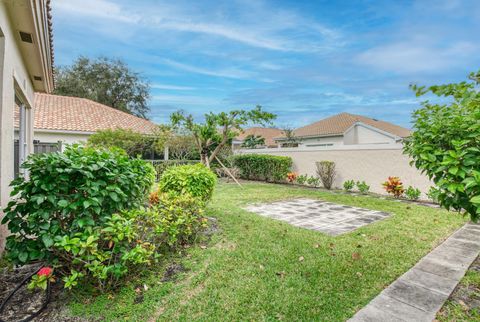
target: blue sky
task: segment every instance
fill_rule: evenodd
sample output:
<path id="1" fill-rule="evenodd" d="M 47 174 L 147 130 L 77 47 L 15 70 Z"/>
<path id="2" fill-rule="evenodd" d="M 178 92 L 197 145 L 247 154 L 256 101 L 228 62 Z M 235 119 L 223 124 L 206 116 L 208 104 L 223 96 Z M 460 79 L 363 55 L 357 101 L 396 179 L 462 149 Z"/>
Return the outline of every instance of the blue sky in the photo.
<path id="1" fill-rule="evenodd" d="M 200 118 L 205 112 L 237 108 L 251 108 L 258 104 L 279 116 L 275 124 L 281 126 L 300 126 L 343 111 L 374 117 L 409 127 L 411 111 L 420 105 L 408 87 L 409 83 L 432 84 L 465 80 L 467 73 L 480 69 L 480 0 L 406 0 L 272 1 L 236 0 L 225 1 L 57 0 L 53 2 L 55 59 L 58 65 L 69 64 L 80 55 L 91 57 L 102 56 L 120 58 L 151 81 L 150 118 L 157 123 L 167 122 L 171 112 L 182 108 Z"/>

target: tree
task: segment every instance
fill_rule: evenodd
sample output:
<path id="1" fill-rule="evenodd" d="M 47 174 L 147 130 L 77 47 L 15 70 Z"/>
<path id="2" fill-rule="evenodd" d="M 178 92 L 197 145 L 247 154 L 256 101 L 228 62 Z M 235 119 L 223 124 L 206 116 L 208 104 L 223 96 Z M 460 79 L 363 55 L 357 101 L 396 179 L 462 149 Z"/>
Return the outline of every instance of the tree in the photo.
<path id="1" fill-rule="evenodd" d="M 167 140 L 166 144 L 169 148 L 169 153 L 170 159 L 175 160 L 199 160 L 199 154 L 196 147 L 195 142 L 193 135 L 189 134 L 174 133 Z"/>
<path id="2" fill-rule="evenodd" d="M 280 145 L 283 147 L 298 147 L 300 140 L 295 134 L 294 129 L 290 127 L 286 127 L 282 129 L 283 132 L 285 137 L 284 142 Z"/>
<path id="3" fill-rule="evenodd" d="M 205 118 L 204 122 L 196 122 L 192 115 L 186 115 L 181 111 L 176 112 L 171 115 L 171 122 L 174 127 L 180 127 L 188 131 L 193 135 L 197 149 L 200 155 L 202 163 L 209 167 L 211 163 L 215 158 L 219 152 L 227 143 L 241 131 L 244 126 L 251 123 L 263 125 L 270 124 L 273 119 L 275 119 L 276 115 L 263 111 L 260 105 L 250 111 L 242 110 L 233 110 L 228 112 L 212 113 L 205 114 Z"/>
<path id="4" fill-rule="evenodd" d="M 242 144 L 242 147 L 253 149 L 257 148 L 259 146 L 264 146 L 265 144 L 265 140 L 262 136 L 258 135 L 259 136 L 251 134 L 247 136 L 246 136 Z"/>
<path id="5" fill-rule="evenodd" d="M 421 103 L 422 107 L 413 113 L 414 133 L 406 140 L 404 151 L 413 159 L 412 163 L 434 181 L 438 189 L 438 201 L 444 208 L 467 212 L 473 221 L 477 221 L 480 213 L 480 87 L 480 71 L 469 75 L 470 81 L 444 85 L 440 85 L 428 87 L 411 85 L 417 96 L 422 96 L 429 93 L 440 97 L 441 103 L 433 103 L 427 100 Z"/>
<path id="6" fill-rule="evenodd" d="M 57 68 L 55 73 L 56 83 L 55 94 L 87 98 L 106 105 L 129 113 L 140 117 L 145 118 L 150 109 L 147 104 L 149 97 L 149 83 L 136 72 L 132 71 L 122 60 L 114 59 L 103 57 L 92 60 L 88 58 L 80 56 L 71 66 Z"/>

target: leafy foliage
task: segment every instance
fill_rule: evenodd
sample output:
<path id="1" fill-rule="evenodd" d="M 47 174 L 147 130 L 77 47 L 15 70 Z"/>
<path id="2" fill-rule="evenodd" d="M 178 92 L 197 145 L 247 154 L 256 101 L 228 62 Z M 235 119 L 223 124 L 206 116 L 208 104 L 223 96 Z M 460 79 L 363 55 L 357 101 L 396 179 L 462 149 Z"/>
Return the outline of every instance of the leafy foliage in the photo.
<path id="1" fill-rule="evenodd" d="M 331 161 L 319 161 L 321 162 L 316 162 L 317 169 L 317 173 L 322 183 L 325 188 L 330 190 L 331 189 L 334 182 L 336 176 L 335 163 Z"/>
<path id="2" fill-rule="evenodd" d="M 281 130 L 283 131 L 284 139 L 281 144 L 282 147 L 298 147 L 298 146 L 301 141 L 301 139 L 296 136 L 293 128 L 289 127 L 285 127 Z"/>
<path id="3" fill-rule="evenodd" d="M 257 106 L 256 108 L 248 111 L 244 110 L 234 110 L 227 112 L 221 112 L 216 114 L 212 112 L 205 114 L 205 119 L 203 123 L 195 122 L 192 115 L 186 115 L 180 111 L 172 114 L 171 119 L 172 125 L 187 131 L 193 135 L 198 152 L 200 155 L 202 163 L 208 167 L 215 159 L 220 150 L 233 138 L 241 131 L 244 126 L 250 123 L 266 125 L 270 123 L 276 116 L 274 114 L 263 111 L 261 107 Z"/>
<path id="4" fill-rule="evenodd" d="M 140 117 L 145 118 L 149 110 L 148 104 L 150 86 L 148 82 L 137 73 L 133 71 L 121 60 L 103 57 L 92 60 L 81 56 L 70 66 L 56 68 L 56 80 L 55 93 L 61 95 L 80 97 L 87 98 L 106 105 Z"/>
<path id="5" fill-rule="evenodd" d="M 421 195 L 421 191 L 417 188 L 412 187 L 414 186 L 409 186 L 405 191 L 405 195 L 407 199 L 411 200 L 415 200 L 414 201 L 419 199 Z"/>
<path id="6" fill-rule="evenodd" d="M 480 212 L 480 95 L 479 87 L 480 80 L 480 72 L 470 74 L 470 82 L 432 86 L 428 88 L 412 86 L 418 97 L 430 93 L 441 98 L 444 103 L 435 104 L 427 100 L 422 103 L 422 107 L 413 113 L 414 131 L 412 135 L 406 142 L 405 151 L 413 160 L 413 164 L 435 182 L 438 189 L 438 200 L 441 205 L 448 209 L 467 212 L 474 221 L 478 220 Z"/>
<path id="7" fill-rule="evenodd" d="M 387 193 L 391 194 L 396 198 L 400 198 L 403 194 L 405 190 L 403 186 L 403 184 L 399 177 L 393 176 L 392 177 L 388 177 L 388 180 L 382 184 Z"/>
<path id="8" fill-rule="evenodd" d="M 438 189 L 434 187 L 430 187 L 429 191 L 427 193 L 427 197 L 431 200 L 436 203 L 438 202 L 438 198 L 439 194 L 440 193 Z"/>
<path id="9" fill-rule="evenodd" d="M 265 146 L 265 138 L 259 135 L 258 136 L 256 135 L 251 134 L 246 137 L 245 138 L 242 144 L 242 147 L 253 149 L 260 147 Z"/>
<path id="10" fill-rule="evenodd" d="M 170 159 L 175 160 L 200 160 L 200 155 L 196 147 L 194 137 L 190 134 L 181 134 L 175 133 L 169 137 L 166 143 L 169 148 L 169 155 Z"/>
<path id="11" fill-rule="evenodd" d="M 12 234 L 6 240 L 7 257 L 17 263 L 24 263 L 37 260 L 61 260 L 53 247 L 57 239 L 88 231 L 93 227 L 106 222 L 114 212 L 140 205 L 144 202 L 146 193 L 153 183 L 154 171 L 150 165 L 139 159 L 131 159 L 121 150 L 99 150 L 77 146 L 66 147 L 65 153 L 36 154 L 29 157 L 23 166 L 28 170 L 30 179 L 20 177 L 12 182 L 13 189 L 12 194 L 14 198 L 5 210 L 5 216 L 2 223 L 7 225 Z"/>
<path id="12" fill-rule="evenodd" d="M 307 180 L 307 184 L 314 187 L 318 187 L 320 184 L 320 178 L 319 178 L 315 176 L 309 176 Z"/>
<path id="13" fill-rule="evenodd" d="M 345 191 L 349 192 L 353 189 L 355 185 L 355 181 L 353 180 L 348 180 L 344 182 L 343 185 Z"/>
<path id="14" fill-rule="evenodd" d="M 206 202 L 211 199 L 217 179 L 216 175 L 209 169 L 202 164 L 197 164 L 193 165 L 184 165 L 167 168 L 161 177 L 159 183 L 159 190 L 166 193 L 173 193 L 179 195 L 189 194 L 190 195 L 201 199 Z"/>
<path id="15" fill-rule="evenodd" d="M 153 166 L 156 172 L 156 181 L 158 182 L 165 171 L 167 168 L 183 165 L 193 165 L 198 163 L 198 160 L 157 160 L 153 161 Z"/>
<path id="16" fill-rule="evenodd" d="M 370 187 L 365 181 L 358 181 L 357 180 L 356 185 L 360 193 L 365 194 L 369 193 Z"/>
<path id="17" fill-rule="evenodd" d="M 284 182 L 288 174 L 291 170 L 293 161 L 290 157 L 256 154 L 242 154 L 233 156 L 233 162 L 234 166 L 240 169 L 240 177 L 244 179 L 265 181 L 270 182 Z"/>
<path id="18" fill-rule="evenodd" d="M 286 178 L 289 183 L 293 183 L 297 180 L 298 176 L 298 174 L 294 172 L 290 172 L 288 173 Z"/>
<path id="19" fill-rule="evenodd" d="M 296 177 L 296 182 L 301 185 L 302 185 L 306 184 L 308 179 L 308 175 L 304 174 L 302 175 L 298 175 L 297 179 Z"/>

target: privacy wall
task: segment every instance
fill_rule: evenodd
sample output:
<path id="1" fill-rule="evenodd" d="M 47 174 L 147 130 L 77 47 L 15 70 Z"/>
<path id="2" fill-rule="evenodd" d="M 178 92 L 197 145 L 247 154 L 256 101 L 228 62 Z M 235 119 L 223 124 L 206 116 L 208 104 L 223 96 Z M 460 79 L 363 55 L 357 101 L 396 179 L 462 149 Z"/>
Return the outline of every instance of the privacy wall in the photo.
<path id="1" fill-rule="evenodd" d="M 247 153 L 268 154 L 280 156 L 288 156 L 292 158 L 295 172 L 301 174 L 316 175 L 316 167 L 315 162 L 325 160 L 336 162 L 337 176 L 334 187 L 341 188 L 344 181 L 352 179 L 356 181 L 363 180 L 370 185 L 370 191 L 377 193 L 385 193 L 381 184 L 390 176 L 397 176 L 401 178 L 406 188 L 411 185 L 421 190 L 423 194 L 421 198 L 426 198 L 426 194 L 433 183 L 424 175 L 414 167 L 409 165 L 409 158 L 402 153 L 402 144 L 388 144 L 384 145 L 346 145 L 323 148 L 288 148 L 239 150 L 235 153 Z"/>

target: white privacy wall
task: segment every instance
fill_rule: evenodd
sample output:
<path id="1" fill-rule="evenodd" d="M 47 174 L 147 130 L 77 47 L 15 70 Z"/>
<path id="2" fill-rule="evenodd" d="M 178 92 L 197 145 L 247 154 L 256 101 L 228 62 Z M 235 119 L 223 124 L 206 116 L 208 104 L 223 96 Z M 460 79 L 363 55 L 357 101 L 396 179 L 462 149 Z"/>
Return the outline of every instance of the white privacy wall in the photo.
<path id="1" fill-rule="evenodd" d="M 324 160 L 332 161 L 336 163 L 337 176 L 335 182 L 335 187 L 342 188 L 343 182 L 350 179 L 364 181 L 370 185 L 370 191 L 377 193 L 385 193 L 381 183 L 387 180 L 388 176 L 397 176 L 401 178 L 404 184 L 405 188 L 411 185 L 421 190 L 423 194 L 422 197 L 426 198 L 425 194 L 433 184 L 428 178 L 415 168 L 409 165 L 409 158 L 402 153 L 402 146 L 399 144 L 383 145 L 345 145 L 323 148 L 289 148 L 267 149 L 240 150 L 235 153 L 248 153 L 267 154 L 281 156 L 288 156 L 292 158 L 293 162 L 294 171 L 300 174 L 316 175 L 316 162 Z"/>

